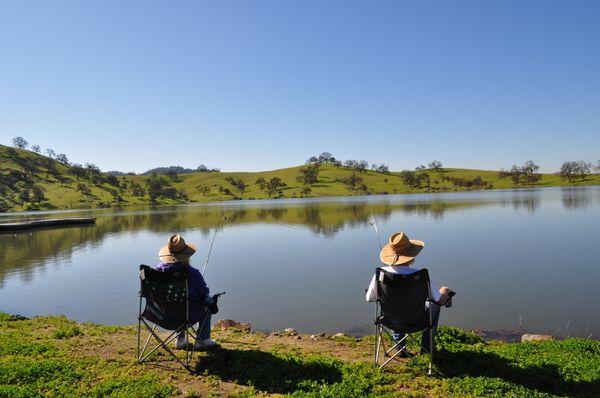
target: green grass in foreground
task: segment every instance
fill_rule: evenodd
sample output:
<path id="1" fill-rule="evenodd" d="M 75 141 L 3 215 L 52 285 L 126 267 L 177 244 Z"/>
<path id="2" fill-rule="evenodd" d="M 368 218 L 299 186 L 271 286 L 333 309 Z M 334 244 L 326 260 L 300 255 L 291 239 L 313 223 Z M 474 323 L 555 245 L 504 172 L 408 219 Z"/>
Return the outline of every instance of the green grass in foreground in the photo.
<path id="1" fill-rule="evenodd" d="M 438 339 L 439 348 L 436 363 L 441 375 L 426 377 L 426 359 L 422 357 L 394 365 L 383 372 L 374 370 L 370 363 L 373 338 L 306 341 L 298 347 L 299 340 L 284 338 L 278 340 L 257 334 L 216 332 L 223 344 L 222 348 L 197 355 L 195 375 L 189 375 L 162 355 L 156 355 L 154 360 L 172 366 L 167 369 L 150 364 L 138 365 L 134 358 L 135 334 L 133 328 L 78 324 L 63 317 L 42 317 L 29 320 L 17 320 L 0 312 L 0 397 L 107 397 L 231 396 L 236 397 L 283 395 L 294 397 L 488 396 L 493 397 L 551 397 L 555 396 L 596 397 L 600 388 L 600 341 L 573 338 L 561 341 L 513 344 L 495 342 L 487 343 L 472 333 L 445 327 L 440 328 Z"/>

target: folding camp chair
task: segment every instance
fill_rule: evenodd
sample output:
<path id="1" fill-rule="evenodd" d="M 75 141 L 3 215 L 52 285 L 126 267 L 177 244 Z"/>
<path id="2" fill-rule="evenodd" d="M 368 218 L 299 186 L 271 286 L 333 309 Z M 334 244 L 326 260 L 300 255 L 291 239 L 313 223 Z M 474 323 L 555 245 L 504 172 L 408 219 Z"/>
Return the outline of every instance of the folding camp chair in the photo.
<path id="1" fill-rule="evenodd" d="M 377 293 L 375 327 L 375 366 L 379 365 L 381 351 L 384 358 L 389 357 L 380 365 L 381 369 L 402 353 L 412 356 L 406 349 L 407 339 L 415 333 L 429 331 L 429 351 L 425 350 L 429 356 L 429 367 L 428 374 L 432 375 L 432 366 L 434 346 L 433 336 L 434 330 L 432 311 L 426 309 L 426 303 L 432 304 L 428 271 L 424 269 L 410 274 L 397 274 L 377 268 L 375 273 Z M 390 348 L 386 348 L 385 339 L 385 333 L 391 337 L 391 330 L 400 333 L 404 333 L 404 337 L 393 344 Z"/>
<path id="2" fill-rule="evenodd" d="M 162 271 L 156 270 L 146 265 L 140 265 L 140 279 L 141 283 L 138 322 L 137 351 L 137 358 L 139 363 L 143 362 L 154 352 L 161 347 L 166 351 L 176 360 L 187 369 L 191 371 L 189 365 L 194 352 L 194 344 L 188 344 L 185 349 L 185 356 L 183 360 L 168 346 L 180 333 L 184 333 L 187 341 L 187 336 L 191 335 L 195 340 L 199 336 L 192 326 L 195 322 L 190 321 L 189 312 L 190 302 L 188 292 L 188 276 L 186 267 L 175 271 Z M 141 333 L 142 323 L 150 333 L 141 350 Z M 172 332 L 163 340 L 156 331 L 157 326 Z M 208 317 L 208 307 L 198 330 L 202 330 Z M 147 348 L 152 337 L 159 343 L 151 349 Z M 142 310 L 142 302 L 145 298 L 145 305 Z"/>

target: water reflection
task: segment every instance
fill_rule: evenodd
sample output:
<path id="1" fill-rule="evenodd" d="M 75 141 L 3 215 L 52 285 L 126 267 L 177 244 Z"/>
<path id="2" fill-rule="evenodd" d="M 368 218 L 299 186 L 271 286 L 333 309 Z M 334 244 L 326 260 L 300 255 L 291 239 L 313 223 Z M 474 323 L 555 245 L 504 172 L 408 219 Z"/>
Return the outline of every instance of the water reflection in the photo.
<path id="1" fill-rule="evenodd" d="M 493 204 L 485 201 L 458 203 L 435 201 L 428 203 L 411 203 L 323 202 L 315 201 L 301 204 L 293 202 L 275 203 L 266 208 L 263 204 L 216 206 L 185 206 L 137 211 L 125 211 L 106 214 L 98 213 L 96 226 L 77 227 L 46 229 L 0 235 L 0 288 L 6 274 L 18 270 L 20 277 L 26 281 L 31 277 L 31 268 L 41 266 L 48 262 L 69 259 L 80 247 L 101 245 L 106 236 L 127 232 L 148 231 L 170 233 L 174 231 L 198 231 L 204 236 L 209 235 L 211 229 L 254 223 L 278 223 L 309 228 L 314 234 L 325 237 L 332 237 L 345 228 L 357 228 L 366 226 L 372 221 L 371 210 L 378 221 L 386 222 L 394 212 L 413 214 L 441 219 L 445 212 Z M 224 215 L 228 220 L 223 222 Z"/>
<path id="2" fill-rule="evenodd" d="M 69 212 L 74 216 L 96 216 L 97 226 L 47 229 L 0 235 L 0 310 L 22 313 L 26 315 L 61 313 L 82 321 L 129 324 L 135 319 L 137 282 L 136 264 L 157 261 L 155 254 L 168 234 L 179 231 L 203 248 L 207 248 L 213 229 L 226 230 L 212 255 L 208 278 L 212 287 L 229 291 L 222 316 L 251 322 L 258 328 L 284 328 L 290 326 L 306 331 L 360 331 L 357 327 L 372 319 L 372 309 L 364 302 L 363 291 L 378 260 L 378 247 L 371 224 L 373 211 L 383 239 L 398 230 L 410 231 L 411 236 L 428 241 L 428 249 L 419 257 L 420 264 L 429 268 L 437 281 L 456 288 L 460 292 L 454 309 L 444 312 L 444 322 L 464 327 L 513 329 L 520 314 L 532 330 L 567 328 L 571 332 L 580 324 L 592 334 L 600 331 L 600 320 L 588 317 L 589 309 L 600 305 L 595 286 L 600 277 L 597 222 L 600 199 L 600 187 L 560 189 L 533 189 L 427 195 L 427 194 L 296 200 L 253 201 L 168 207 Z M 540 309 L 538 302 L 550 290 L 561 298 Z M 32 217 L 26 214 L 0 215 L 0 219 Z M 57 217 L 56 213 L 46 212 L 34 216 Z M 109 289 L 98 286 L 89 280 L 102 281 Z M 201 263 L 205 253 L 200 253 L 194 260 Z"/>
<path id="3" fill-rule="evenodd" d="M 565 209 L 576 209 L 585 208 L 593 206 L 594 201 L 594 197 L 591 191 L 587 189 L 575 188 L 564 188 L 561 190 L 562 194 L 562 203 Z"/>
<path id="4" fill-rule="evenodd" d="M 541 204 L 540 193 L 540 189 L 527 189 L 529 190 L 514 191 L 510 197 L 500 200 L 499 203 L 504 207 L 510 206 L 517 211 L 524 211 L 529 214 L 533 214 L 537 211 Z"/>

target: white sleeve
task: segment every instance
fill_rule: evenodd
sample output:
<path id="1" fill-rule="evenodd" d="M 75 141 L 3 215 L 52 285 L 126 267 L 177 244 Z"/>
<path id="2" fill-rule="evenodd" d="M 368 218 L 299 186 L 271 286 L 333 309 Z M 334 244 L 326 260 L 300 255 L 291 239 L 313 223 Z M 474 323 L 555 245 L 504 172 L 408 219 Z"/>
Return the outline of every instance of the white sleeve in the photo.
<path id="1" fill-rule="evenodd" d="M 366 296 L 366 301 L 369 302 L 375 301 L 377 297 L 376 290 L 375 275 L 373 275 L 372 279 L 367 291 Z"/>
<path id="2" fill-rule="evenodd" d="M 437 302 L 441 299 L 441 295 L 437 286 L 431 279 L 430 282 L 431 299 Z"/>

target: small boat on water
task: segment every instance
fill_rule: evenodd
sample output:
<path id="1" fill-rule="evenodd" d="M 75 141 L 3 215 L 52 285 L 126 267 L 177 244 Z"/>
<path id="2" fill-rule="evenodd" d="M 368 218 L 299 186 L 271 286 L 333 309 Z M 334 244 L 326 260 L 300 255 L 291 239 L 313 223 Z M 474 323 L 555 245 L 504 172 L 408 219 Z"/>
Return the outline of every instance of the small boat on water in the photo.
<path id="1" fill-rule="evenodd" d="M 6 223 L 0 223 L 0 232 L 5 231 L 11 231 L 32 229 L 42 227 L 74 225 L 93 224 L 96 222 L 96 218 L 88 218 L 80 217 L 78 218 L 54 218 L 30 220 Z"/>

